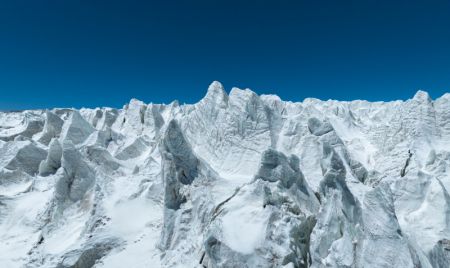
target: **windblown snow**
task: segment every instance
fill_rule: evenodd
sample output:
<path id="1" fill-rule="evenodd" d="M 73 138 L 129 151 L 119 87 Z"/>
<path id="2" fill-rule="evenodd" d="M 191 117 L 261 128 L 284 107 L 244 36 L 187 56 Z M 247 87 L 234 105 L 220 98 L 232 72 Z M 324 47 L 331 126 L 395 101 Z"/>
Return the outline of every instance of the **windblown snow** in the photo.
<path id="1" fill-rule="evenodd" d="M 250 90 L 233 88 L 228 95 L 219 82 L 212 82 L 204 98 L 195 104 L 147 104 L 134 99 L 122 108 L 32 110 L 17 112 L 0 112 L 0 267 L 131 267 L 208 267 L 358 267 L 450 267 L 450 93 L 433 101 L 426 92 L 420 91 L 408 101 L 377 102 L 357 101 L 346 102 L 309 99 L 296 103 L 284 101 L 273 95 L 258 95 Z"/>

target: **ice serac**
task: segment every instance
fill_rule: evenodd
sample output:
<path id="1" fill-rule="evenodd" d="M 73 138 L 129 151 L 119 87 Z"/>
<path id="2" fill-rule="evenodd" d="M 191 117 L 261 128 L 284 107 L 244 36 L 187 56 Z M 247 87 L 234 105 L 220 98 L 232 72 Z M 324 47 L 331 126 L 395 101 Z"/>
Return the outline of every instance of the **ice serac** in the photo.
<path id="1" fill-rule="evenodd" d="M 350 266 L 357 262 L 357 255 L 354 243 L 362 236 L 361 221 L 362 215 L 360 202 L 354 196 L 347 185 L 346 176 L 347 175 L 344 163 L 341 157 L 329 143 L 325 142 L 323 145 L 323 158 L 321 162 L 323 173 L 323 178 L 320 184 L 320 195 L 323 205 L 317 217 L 317 224 L 312 233 L 311 238 L 311 249 L 312 267 L 321 267 L 332 266 L 341 267 Z"/>
<path id="2" fill-rule="evenodd" d="M 376 267 L 447 268 L 450 264 L 450 93 L 434 100 L 424 91 L 419 91 L 409 100 L 384 102 L 320 100 L 309 98 L 301 102 L 284 101 L 274 95 L 259 95 L 249 89 L 232 88 L 229 92 L 216 80 L 209 87 L 204 97 L 196 104 L 180 104 L 177 100 L 167 104 L 146 103 L 135 98 L 121 108 L 65 109 L 0 112 L 0 267 L 54 268 L 71 267 L 87 268 L 134 267 L 196 267 L 200 268 L 245 267 L 321 268 L 330 267 L 369 268 Z"/>
<path id="3" fill-rule="evenodd" d="M 439 240 L 430 253 L 430 257 L 432 266 L 435 267 L 441 268 L 448 267 L 450 266 L 450 240 L 444 239 L 440 240 Z"/>
<path id="4" fill-rule="evenodd" d="M 180 123 L 186 131 L 186 137 L 192 145 L 194 151 L 198 153 L 216 171 L 226 174 L 241 174 L 248 178 L 254 175 L 258 168 L 260 154 L 271 145 L 272 140 L 270 129 L 270 122 L 266 107 L 264 103 L 257 94 L 248 89 L 242 90 L 234 87 L 228 96 L 219 83 L 214 82 L 209 88 L 205 97 L 198 103 L 189 107 Z"/>
<path id="5" fill-rule="evenodd" d="M 3 113 L 2 120 L 3 124 L 0 128 L 0 140 L 7 141 L 12 141 L 19 137 L 31 138 L 35 134 L 41 132 L 44 124 L 43 120 L 42 115 L 39 111 L 26 111 L 22 113 L 16 112 Z"/>
<path id="6" fill-rule="evenodd" d="M 163 155 L 163 177 L 165 185 L 165 206 L 170 209 L 178 210 L 182 203 L 186 201 L 185 197 L 183 196 L 181 192 L 183 185 L 187 185 L 191 184 L 198 174 L 198 159 L 194 156 L 190 146 L 185 139 L 178 124 L 174 119 L 168 125 L 165 136 L 163 140 L 163 147 L 162 151 Z"/>
<path id="7" fill-rule="evenodd" d="M 83 198 L 87 191 L 92 186 L 95 179 L 95 173 L 87 163 L 83 159 L 82 155 L 76 149 L 70 140 L 63 143 L 62 162 L 62 171 L 59 175 L 58 181 L 55 186 L 55 196 L 58 202 L 63 204 L 66 202 L 75 202 L 79 201 Z"/>
<path id="8" fill-rule="evenodd" d="M 313 117 L 308 120 L 308 128 L 312 134 L 316 135 L 317 136 L 321 136 L 334 130 L 332 126 L 329 122 L 322 122 L 318 119 Z"/>
<path id="9" fill-rule="evenodd" d="M 40 142 L 46 145 L 48 145 L 53 138 L 58 138 L 61 133 L 62 127 L 64 123 L 64 121 L 55 114 L 47 110 L 45 114 L 45 122 L 43 131 L 37 134 L 36 139 Z"/>
<path id="10" fill-rule="evenodd" d="M 191 148 L 191 146 L 185 138 L 182 130 L 176 120 L 171 120 L 168 124 L 163 138 L 160 145 L 162 157 L 162 176 L 164 188 L 164 222 L 162 228 L 159 247 L 163 252 L 164 259 L 163 264 L 168 267 L 178 266 L 182 263 L 187 266 L 193 266 L 198 265 L 199 261 L 198 255 L 202 252 L 202 236 L 209 223 L 213 207 L 210 185 L 218 178 L 217 173 L 212 170 L 209 165 L 197 157 Z"/>
<path id="11" fill-rule="evenodd" d="M 315 215 L 320 207 L 319 202 L 305 180 L 299 166 L 299 159 L 295 156 L 286 157 L 283 153 L 270 149 L 263 153 L 260 167 L 252 182 L 244 185 L 236 190 L 234 194 L 219 204 L 215 209 L 205 243 L 206 257 L 201 263 L 207 267 L 278 267 L 286 265 L 291 265 L 295 267 L 308 267 L 310 262 L 309 247 L 310 234 L 315 224 Z"/>
<path id="12" fill-rule="evenodd" d="M 39 175 L 44 176 L 51 175 L 49 174 L 54 174 L 61 165 L 62 151 L 62 147 L 58 140 L 59 139 L 52 139 L 49 145 L 48 151 L 47 158 L 40 163 L 39 168 Z"/>
<path id="13" fill-rule="evenodd" d="M 4 144 L 0 149 L 0 167 L 10 170 L 18 170 L 23 171 L 30 175 L 34 175 L 38 173 L 39 167 L 40 162 L 46 158 L 47 153 L 44 149 L 39 147 L 34 141 L 26 140 L 21 141 L 11 141 Z"/>
<path id="14" fill-rule="evenodd" d="M 407 238 L 405 238 L 397 219 L 392 192 L 387 184 L 383 184 L 378 186 L 374 189 L 366 193 L 363 204 L 363 212 L 364 240 L 360 241 L 355 241 L 361 249 L 360 254 L 361 257 L 360 262 L 361 267 L 426 267 L 428 263 L 425 258 L 425 264 L 421 259 L 415 247 L 409 243 Z M 379 258 L 373 258 L 374 255 Z"/>
<path id="15" fill-rule="evenodd" d="M 405 233 L 413 240 L 417 242 L 426 253 L 429 253 L 439 241 L 443 239 L 442 236 L 446 236 L 450 228 L 450 197 L 446 189 L 441 180 L 421 172 L 415 176 L 409 175 L 391 185 L 395 192 L 398 192 L 398 196 L 395 200 L 396 210 L 400 224 L 404 233 Z"/>
<path id="16" fill-rule="evenodd" d="M 346 165 L 342 162 L 342 167 L 340 167 L 342 172 L 347 170 L 352 176 L 362 182 L 366 180 L 368 173 L 365 167 L 359 162 L 352 157 L 350 155 L 343 142 L 336 132 L 332 125 L 327 121 L 322 122 L 318 119 L 313 117 L 308 120 L 308 127 L 312 134 L 319 137 L 319 141 L 323 146 L 323 154 L 330 156 L 332 151 L 336 153 L 335 157 L 342 157 Z M 336 158 L 335 161 L 341 161 Z M 328 159 L 329 162 L 333 159 Z M 322 172 L 324 168 L 322 165 Z"/>
<path id="17" fill-rule="evenodd" d="M 65 123 L 62 129 L 61 136 L 61 140 L 63 141 L 67 140 L 71 142 L 76 145 L 81 143 L 85 141 L 89 136 L 91 134 L 94 132 L 94 128 L 82 117 L 78 111 L 74 110 L 71 114 L 69 118 Z"/>

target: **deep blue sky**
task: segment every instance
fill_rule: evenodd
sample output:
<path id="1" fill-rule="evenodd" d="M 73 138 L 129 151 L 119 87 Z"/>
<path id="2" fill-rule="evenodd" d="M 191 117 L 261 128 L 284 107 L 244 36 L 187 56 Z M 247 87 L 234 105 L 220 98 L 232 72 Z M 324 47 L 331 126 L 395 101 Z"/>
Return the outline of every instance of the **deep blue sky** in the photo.
<path id="1" fill-rule="evenodd" d="M 419 89 L 425 89 L 435 98 L 450 90 L 450 1 L 395 1 L 343 0 L 329 1 L 321 0 L 299 1 L 128 1 L 15 0 L 0 2 L 0 109 L 15 109 L 57 107 L 86 107 L 105 106 L 120 107 L 134 97 L 147 102 L 169 102 L 174 99 L 188 103 L 196 102 L 204 95 L 210 82 L 214 80 L 222 81 L 228 91 L 234 86 L 251 88 L 258 93 L 274 93 L 287 100 L 300 101 L 307 97 L 346 100 L 357 99 L 380 100 L 407 99 Z"/>

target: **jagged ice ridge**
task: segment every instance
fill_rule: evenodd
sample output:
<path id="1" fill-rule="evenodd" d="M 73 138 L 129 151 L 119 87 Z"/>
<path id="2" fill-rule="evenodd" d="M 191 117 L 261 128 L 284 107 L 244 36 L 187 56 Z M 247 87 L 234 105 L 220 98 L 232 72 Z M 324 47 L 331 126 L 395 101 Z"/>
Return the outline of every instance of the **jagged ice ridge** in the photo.
<path id="1" fill-rule="evenodd" d="M 430 267 L 449 268 L 450 261 L 450 93 L 433 101 L 426 92 L 420 91 L 408 101 L 377 102 L 357 101 L 346 102 L 309 99 L 296 103 L 284 101 L 273 95 L 258 95 L 250 90 L 234 88 L 227 95 L 219 81 L 209 86 L 206 96 L 196 104 L 147 104 L 134 99 L 122 109 L 105 108 L 36 110 L 0 113 L 0 267 L 287 267 Z"/>

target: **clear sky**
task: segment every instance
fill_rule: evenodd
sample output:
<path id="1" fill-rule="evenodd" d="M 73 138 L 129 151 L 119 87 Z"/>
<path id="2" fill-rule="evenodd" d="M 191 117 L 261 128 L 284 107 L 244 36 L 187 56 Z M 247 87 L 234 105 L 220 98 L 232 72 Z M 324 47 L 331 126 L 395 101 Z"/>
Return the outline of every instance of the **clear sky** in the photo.
<path id="1" fill-rule="evenodd" d="M 267 1 L 233 0 L 186 1 L 44 0 L 0 1 L 0 109 L 17 109 L 63 107 L 88 107 L 105 106 L 120 107 L 134 97 L 146 102 L 165 103 L 177 99 L 182 103 L 195 103 L 204 95 L 209 84 L 214 80 L 222 81 L 228 92 L 233 86 L 251 89 L 260 94 L 273 93 L 286 100 L 301 101 L 307 97 L 344 100 L 360 99 L 377 100 L 410 99 L 418 89 L 427 90 L 434 99 L 450 91 L 450 1 L 354 0 Z"/>

